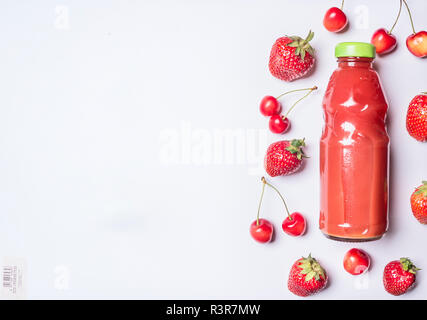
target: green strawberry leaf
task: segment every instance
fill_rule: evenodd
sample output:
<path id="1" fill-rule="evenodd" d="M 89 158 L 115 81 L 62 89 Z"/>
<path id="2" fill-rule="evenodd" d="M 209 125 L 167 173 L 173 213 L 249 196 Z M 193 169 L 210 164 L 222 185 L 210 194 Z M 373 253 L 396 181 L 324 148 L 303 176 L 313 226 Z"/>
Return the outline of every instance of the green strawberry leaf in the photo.
<path id="1" fill-rule="evenodd" d="M 301 258 L 300 261 L 299 268 L 301 268 L 301 274 L 305 275 L 305 282 L 307 282 L 313 279 L 313 278 L 317 281 L 321 280 L 321 276 L 324 280 L 326 276 L 326 274 L 324 270 L 316 260 L 316 259 L 312 258 L 310 253 L 310 255 L 306 258 Z"/>
<path id="2" fill-rule="evenodd" d="M 301 60 L 305 61 L 306 54 L 307 52 L 311 55 L 313 56 L 314 54 L 314 49 L 310 46 L 309 42 L 313 39 L 315 33 L 310 30 L 309 33 L 305 39 L 303 39 L 297 36 L 292 36 L 288 37 L 293 41 L 291 43 L 287 44 L 287 46 L 296 48 L 294 53 L 296 56 L 300 56 Z"/>
<path id="3" fill-rule="evenodd" d="M 298 47 L 299 46 L 299 42 L 298 41 L 294 41 L 288 44 L 287 45 L 287 46 L 294 47 Z"/>
<path id="4" fill-rule="evenodd" d="M 308 35 L 305 40 L 306 42 L 310 42 L 313 38 L 314 36 L 314 32 L 313 32 L 310 30 Z"/>
<path id="5" fill-rule="evenodd" d="M 427 181 L 422 181 L 422 185 L 416 189 L 415 194 L 423 194 L 423 196 L 427 197 Z"/>
<path id="6" fill-rule="evenodd" d="M 309 271 L 311 272 L 308 272 L 305 278 L 306 283 L 307 282 L 314 278 L 316 275 L 317 274 L 313 271 Z"/>
<path id="7" fill-rule="evenodd" d="M 302 158 L 309 158 L 307 157 L 306 157 L 302 148 L 303 147 L 305 146 L 305 139 L 293 139 L 290 143 L 290 145 L 284 149 L 288 151 L 292 154 L 296 154 L 298 160 L 302 160 Z"/>
<path id="8" fill-rule="evenodd" d="M 306 50 L 302 49 L 301 52 L 301 58 L 304 62 L 305 60 Z"/>
<path id="9" fill-rule="evenodd" d="M 400 262 L 403 270 L 409 272 L 413 274 L 416 274 L 417 271 L 422 269 L 417 268 L 412 262 L 409 258 L 400 258 Z"/>

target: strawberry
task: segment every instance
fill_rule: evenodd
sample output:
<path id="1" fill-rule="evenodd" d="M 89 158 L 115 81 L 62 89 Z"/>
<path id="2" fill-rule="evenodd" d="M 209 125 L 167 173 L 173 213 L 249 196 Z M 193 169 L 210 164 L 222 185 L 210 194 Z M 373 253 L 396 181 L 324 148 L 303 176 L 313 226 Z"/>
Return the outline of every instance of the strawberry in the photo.
<path id="1" fill-rule="evenodd" d="M 275 77 L 288 82 L 302 77 L 310 71 L 314 65 L 315 61 L 314 54 L 314 50 L 309 43 L 314 37 L 314 34 L 311 30 L 305 40 L 297 36 L 289 36 L 282 37 L 276 40 L 271 50 L 269 62 L 269 69 L 272 75 Z"/>
<path id="2" fill-rule="evenodd" d="M 327 275 L 325 271 L 316 260 L 317 259 L 312 258 L 311 254 L 306 258 L 302 258 L 296 261 L 293 265 L 290 272 L 288 280 L 288 289 L 294 294 L 299 296 L 304 297 L 315 294 L 325 288 L 328 279 Z"/>
<path id="3" fill-rule="evenodd" d="M 410 103 L 407 111 L 406 124 L 407 130 L 410 135 L 417 140 L 423 142 L 427 140 L 427 91 L 421 94 L 414 97 Z"/>
<path id="4" fill-rule="evenodd" d="M 391 262 L 387 264 L 384 270 L 383 276 L 383 280 L 384 286 L 386 291 L 391 294 L 396 296 L 401 295 L 405 293 L 414 286 L 416 278 L 416 271 L 421 269 L 416 268 L 414 264 L 407 258 L 401 258 L 400 260 L 396 260 Z"/>
<path id="5" fill-rule="evenodd" d="M 427 181 L 422 181 L 423 184 L 416 189 L 412 194 L 410 198 L 411 207 L 413 214 L 418 221 L 423 224 L 427 224 Z"/>
<path id="6" fill-rule="evenodd" d="M 280 141 L 273 143 L 268 147 L 264 161 L 265 171 L 272 177 L 283 175 L 288 175 L 293 173 L 297 171 L 300 167 L 302 163 L 303 157 L 306 157 L 303 152 L 302 148 L 305 144 L 304 139 L 294 139 L 290 141 L 286 140 Z"/>

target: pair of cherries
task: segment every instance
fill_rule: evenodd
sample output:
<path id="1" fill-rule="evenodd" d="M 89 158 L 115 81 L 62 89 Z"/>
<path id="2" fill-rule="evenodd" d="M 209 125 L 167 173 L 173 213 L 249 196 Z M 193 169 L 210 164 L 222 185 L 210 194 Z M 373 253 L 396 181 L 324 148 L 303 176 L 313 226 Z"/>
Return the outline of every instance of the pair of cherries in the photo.
<path id="1" fill-rule="evenodd" d="M 260 112 L 265 116 L 270 117 L 269 124 L 269 128 L 271 132 L 279 134 L 284 133 L 289 129 L 290 125 L 290 121 L 288 117 L 289 114 L 296 104 L 302 100 L 312 92 L 318 88 L 315 86 L 311 88 L 299 89 L 289 91 L 282 94 L 277 97 L 270 96 L 266 96 L 261 100 L 260 107 Z M 284 116 L 280 114 L 282 110 L 282 106 L 278 99 L 287 94 L 301 91 L 308 91 L 308 93 L 293 104 L 289 109 Z"/>
<path id="2" fill-rule="evenodd" d="M 393 30 L 400 16 L 401 11 L 403 2 L 408 12 L 410 20 L 413 33 L 407 37 L 406 41 L 406 45 L 409 51 L 414 55 L 418 57 L 422 58 L 427 56 L 427 31 L 422 31 L 416 32 L 414 26 L 411 13 L 408 5 L 406 0 L 400 0 L 400 5 L 399 12 L 395 21 L 389 32 L 384 28 L 378 29 L 373 35 L 371 39 L 371 43 L 376 47 L 376 52 L 379 54 L 384 54 L 388 53 L 392 51 L 396 48 L 397 44 L 397 39 L 392 33 Z"/>
<path id="3" fill-rule="evenodd" d="M 263 184 L 261 196 L 258 208 L 257 219 L 251 224 L 250 229 L 250 233 L 253 238 L 257 241 L 261 243 L 267 243 L 272 240 L 274 228 L 272 223 L 265 219 L 259 219 L 260 210 L 265 189 L 266 184 L 267 185 L 277 192 L 284 204 L 287 214 L 287 216 L 283 222 L 282 227 L 283 231 L 289 235 L 294 236 L 299 236 L 303 235 L 306 229 L 306 221 L 303 215 L 297 212 L 290 213 L 288 209 L 287 205 L 284 199 L 279 190 L 269 183 L 262 176 L 261 180 Z"/>

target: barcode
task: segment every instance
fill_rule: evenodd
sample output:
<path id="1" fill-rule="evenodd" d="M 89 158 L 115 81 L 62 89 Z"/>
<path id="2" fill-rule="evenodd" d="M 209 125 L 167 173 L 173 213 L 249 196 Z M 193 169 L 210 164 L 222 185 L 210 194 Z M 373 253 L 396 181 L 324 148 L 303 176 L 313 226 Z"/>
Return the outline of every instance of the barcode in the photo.
<path id="1" fill-rule="evenodd" d="M 24 273 L 26 266 L 25 260 L 23 258 L 11 257 L 5 257 L 0 265 L 0 299 L 11 299 L 16 300 L 21 299 L 25 299 Z"/>
<path id="2" fill-rule="evenodd" d="M 13 268 L 8 266 L 7 267 L 3 267 L 3 287 L 6 288 L 11 288 L 12 286 L 12 280 Z"/>

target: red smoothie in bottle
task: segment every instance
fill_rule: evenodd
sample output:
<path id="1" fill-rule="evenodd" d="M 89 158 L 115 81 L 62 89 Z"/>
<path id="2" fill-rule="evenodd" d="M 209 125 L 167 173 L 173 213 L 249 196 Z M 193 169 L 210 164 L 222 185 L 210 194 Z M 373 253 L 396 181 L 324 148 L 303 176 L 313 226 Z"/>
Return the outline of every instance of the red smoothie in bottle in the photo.
<path id="1" fill-rule="evenodd" d="M 388 183 L 389 141 L 385 121 L 388 107 L 377 72 L 371 67 L 375 54 L 375 47 L 367 43 L 348 42 L 338 44 L 334 52 L 338 60 L 338 67 L 331 76 L 323 102 L 325 123 L 320 143 L 320 176 L 321 180 L 320 229 L 329 238 L 346 241 L 365 241 L 379 239 L 386 232 L 388 224 Z"/>

